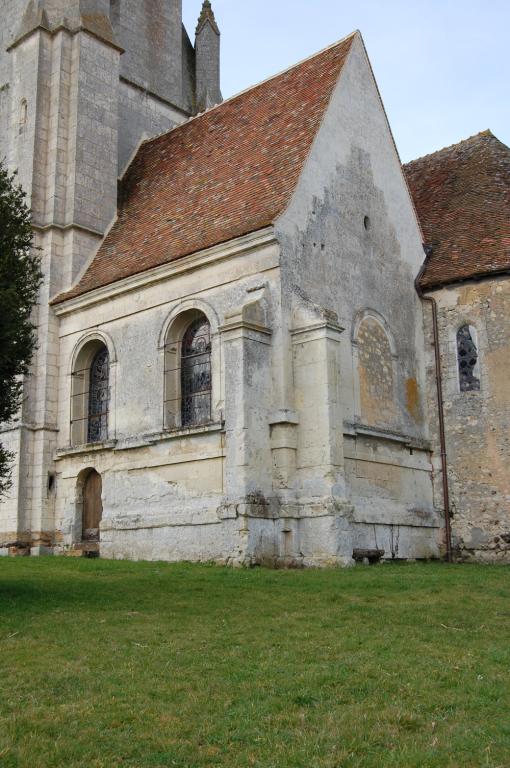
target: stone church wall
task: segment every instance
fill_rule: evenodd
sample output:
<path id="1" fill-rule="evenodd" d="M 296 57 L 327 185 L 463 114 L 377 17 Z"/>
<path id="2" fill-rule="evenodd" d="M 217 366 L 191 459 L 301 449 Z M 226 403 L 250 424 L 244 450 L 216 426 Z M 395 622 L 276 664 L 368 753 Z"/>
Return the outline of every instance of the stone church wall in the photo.
<path id="1" fill-rule="evenodd" d="M 78 4 L 60 0 L 29 4 L 28 0 L 0 0 L 0 157 L 6 156 L 10 169 L 18 169 L 18 179 L 25 190 L 32 210 L 36 244 L 40 249 L 44 280 L 37 308 L 38 344 L 29 378 L 25 379 L 23 407 L 14 429 L 4 426 L 3 443 L 16 452 L 12 493 L 1 502 L 0 531 L 32 539 L 34 555 L 51 543 L 55 514 L 54 456 L 56 439 L 56 404 L 58 357 L 57 319 L 49 302 L 54 295 L 70 287 L 86 261 L 91 257 L 116 214 L 119 165 L 122 171 L 141 139 L 167 129 L 186 118 L 192 73 L 180 65 L 183 32 L 180 2 L 97 2 L 95 8 L 99 18 L 110 9 L 114 26 L 124 25 L 123 43 L 131 47 L 122 57 L 115 42 L 111 44 L 78 27 Z M 26 7 L 47 11 L 51 31 L 38 28 L 39 15 L 26 16 L 25 37 L 7 52 L 7 44 L 19 32 Z M 159 56 L 154 56 L 154 30 L 160 35 Z M 73 18 L 67 29 L 59 23 L 69 13 Z"/>
<path id="2" fill-rule="evenodd" d="M 182 69 L 182 0 L 111 0 L 111 19 L 115 38 L 124 50 L 121 60 L 120 76 L 129 82 L 139 86 L 176 106 L 191 110 L 191 104 L 183 104 Z"/>
<path id="3" fill-rule="evenodd" d="M 293 199 L 276 228 L 282 244 L 282 286 L 288 325 L 292 326 L 319 312 L 335 313 L 343 330 L 340 340 L 340 395 L 344 436 L 345 494 L 353 508 L 351 515 L 354 547 L 385 550 L 385 557 L 428 557 L 437 555 L 441 523 L 433 504 L 428 430 L 421 306 L 413 286 L 423 258 L 420 234 L 383 109 L 361 43 L 355 43 Z"/>
<path id="4" fill-rule="evenodd" d="M 0 0 L 0 127 L 0 159 L 8 155 L 8 129 L 10 118 L 10 94 L 13 86 L 12 65 L 11 57 L 6 50 L 13 38 L 26 4 L 24 0 Z"/>
<path id="5" fill-rule="evenodd" d="M 437 300 L 446 432 L 453 549 L 456 557 L 483 561 L 510 562 L 510 479 L 508 462 L 510 440 L 510 279 L 503 277 L 445 288 L 431 294 Z M 480 390 L 460 391 L 459 381 L 457 331 L 466 324 L 474 330 L 478 352 L 477 369 Z M 432 338 L 432 324 L 430 308 L 426 306 L 425 310 L 428 359 L 428 375 L 432 436 L 438 458 L 440 454 L 437 428 L 437 405 Z M 435 473 L 437 507 L 443 506 L 440 462 L 436 459 Z"/>
<path id="6" fill-rule="evenodd" d="M 149 94 L 142 88 L 137 87 L 125 81 L 121 81 L 119 85 L 119 125 L 121 126 L 119 134 L 119 176 L 123 174 L 133 157 L 142 137 L 148 138 L 169 130 L 186 119 L 186 115 L 163 101 Z"/>
<path id="7" fill-rule="evenodd" d="M 255 550 L 275 521 L 263 522 L 258 534 L 239 512 L 237 498 L 245 467 L 230 446 L 239 444 L 237 436 L 226 439 L 230 428 L 238 431 L 240 441 L 244 430 L 236 425 L 240 413 L 262 408 L 259 431 L 269 446 L 268 414 L 271 409 L 271 379 L 251 402 L 244 403 L 244 381 L 239 376 L 239 366 L 233 367 L 225 335 L 235 333 L 227 327 L 234 307 L 241 307 L 263 293 L 269 314 L 267 320 L 277 334 L 277 308 L 279 304 L 278 249 L 274 244 L 241 255 L 190 269 L 181 261 L 147 282 L 142 274 L 128 290 L 120 288 L 105 289 L 101 300 L 91 301 L 87 296 L 57 310 L 60 320 L 59 444 L 57 451 L 57 498 L 56 511 L 57 551 L 68 552 L 81 540 L 79 485 L 83 473 L 92 467 L 101 474 L 103 485 L 103 520 L 101 528 L 101 554 L 113 558 L 212 560 L 224 562 L 245 562 L 247 546 Z M 198 428 L 166 429 L 164 420 L 165 338 L 175 319 L 192 308 L 204 311 L 210 320 L 212 333 L 213 405 L 212 424 Z M 108 441 L 93 447 L 71 446 L 70 415 L 73 362 L 80 347 L 93 337 L 105 341 L 110 351 L 110 395 Z M 247 459 L 249 472 L 260 479 L 271 465 L 254 455 Z M 250 433 L 250 445 L 257 444 L 257 425 Z M 226 463 L 229 450 L 230 467 L 236 471 L 229 473 Z M 271 343 L 267 348 L 270 357 L 275 352 Z"/>

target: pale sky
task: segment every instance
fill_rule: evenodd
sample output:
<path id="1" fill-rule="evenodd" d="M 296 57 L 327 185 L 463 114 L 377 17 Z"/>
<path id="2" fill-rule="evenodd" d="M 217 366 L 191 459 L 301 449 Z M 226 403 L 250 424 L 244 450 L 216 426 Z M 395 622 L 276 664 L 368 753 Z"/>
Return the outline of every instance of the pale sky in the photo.
<path id="1" fill-rule="evenodd" d="M 413 159 L 461 140 L 488 128 L 502 141 L 510 146 L 510 0 L 211 0 L 222 32 L 222 90 L 226 98 L 297 62 L 358 29 L 363 35 L 403 162 Z M 202 0 L 183 0 L 184 21 L 192 39 Z"/>

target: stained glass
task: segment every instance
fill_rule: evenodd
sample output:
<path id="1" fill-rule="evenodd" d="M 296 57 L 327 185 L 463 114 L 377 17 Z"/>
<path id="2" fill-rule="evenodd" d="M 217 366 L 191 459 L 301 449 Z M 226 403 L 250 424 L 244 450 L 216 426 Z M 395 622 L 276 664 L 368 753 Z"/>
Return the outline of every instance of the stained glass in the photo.
<path id="1" fill-rule="evenodd" d="M 89 398 L 88 421 L 88 429 L 87 442 L 92 443 L 103 441 L 107 439 L 108 427 L 109 385 L 109 356 L 107 348 L 102 348 L 96 354 L 92 362 L 90 370 Z"/>
<path id="2" fill-rule="evenodd" d="M 460 390 L 463 392 L 468 391 L 476 391 L 480 389 L 480 379 L 475 375 L 478 358 L 478 352 L 476 344 L 473 338 L 473 334 L 469 326 L 466 325 L 459 329 L 457 336 L 457 349 L 459 373 Z"/>
<path id="3" fill-rule="evenodd" d="M 184 334 L 181 351 L 181 418 L 182 426 L 189 426 L 207 423 L 211 420 L 211 350 L 210 327 L 208 321 L 202 317 L 192 323 Z"/>

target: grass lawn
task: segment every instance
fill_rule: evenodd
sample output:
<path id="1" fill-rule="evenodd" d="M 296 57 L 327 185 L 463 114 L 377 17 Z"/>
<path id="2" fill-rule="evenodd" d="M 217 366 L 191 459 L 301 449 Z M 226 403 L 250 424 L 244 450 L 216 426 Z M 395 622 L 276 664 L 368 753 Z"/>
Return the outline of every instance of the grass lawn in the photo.
<path id="1" fill-rule="evenodd" d="M 386 565 L 341 571 L 300 571 L 232 570 L 201 566 L 60 559 L 4 559 L 0 559 L 0 768 L 156 767 L 294 768 L 474 766 L 510 767 L 510 569 L 503 567 L 427 565 Z"/>

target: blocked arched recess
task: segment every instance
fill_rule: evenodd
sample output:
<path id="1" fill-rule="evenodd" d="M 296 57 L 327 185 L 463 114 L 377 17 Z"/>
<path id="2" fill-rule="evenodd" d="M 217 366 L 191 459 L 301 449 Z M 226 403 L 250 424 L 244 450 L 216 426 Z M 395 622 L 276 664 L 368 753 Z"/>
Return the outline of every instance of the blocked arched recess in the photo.
<path id="1" fill-rule="evenodd" d="M 396 342 L 388 322 L 379 312 L 370 308 L 365 308 L 357 313 L 352 326 L 351 341 L 353 363 L 354 405 L 355 420 L 372 427 L 394 427 L 399 416 L 398 399 L 398 356 Z M 364 334 L 364 327 L 368 328 Z"/>
<path id="2" fill-rule="evenodd" d="M 162 394 L 161 398 L 162 408 L 163 428 L 169 430 L 181 428 L 178 405 L 180 401 L 180 384 L 178 372 L 180 368 L 179 351 L 185 331 L 200 315 L 206 318 L 210 326 L 211 350 L 211 421 L 216 422 L 222 421 L 224 404 L 223 399 L 224 384 L 222 358 L 222 350 L 218 314 L 210 304 L 202 300 L 193 299 L 178 303 L 167 316 L 161 330 L 158 342 L 161 366 Z"/>
<path id="3" fill-rule="evenodd" d="M 95 331 L 88 333 L 80 338 L 73 349 L 68 369 L 69 417 L 69 445 L 76 446 L 86 443 L 88 404 L 88 377 L 91 365 L 95 356 L 101 348 L 106 347 L 109 357 L 109 381 L 108 436 L 109 440 L 115 436 L 115 410 L 116 368 L 117 358 L 115 346 L 111 337 L 103 331 Z"/>

